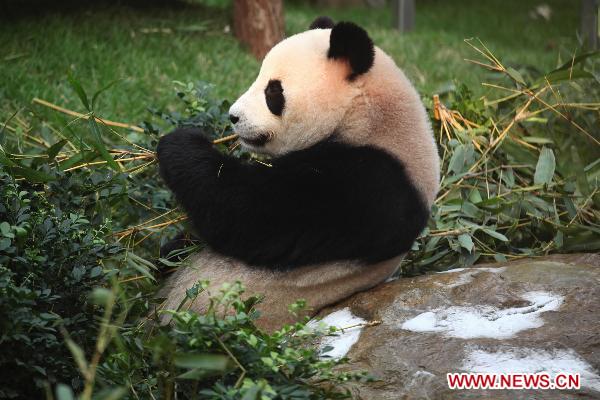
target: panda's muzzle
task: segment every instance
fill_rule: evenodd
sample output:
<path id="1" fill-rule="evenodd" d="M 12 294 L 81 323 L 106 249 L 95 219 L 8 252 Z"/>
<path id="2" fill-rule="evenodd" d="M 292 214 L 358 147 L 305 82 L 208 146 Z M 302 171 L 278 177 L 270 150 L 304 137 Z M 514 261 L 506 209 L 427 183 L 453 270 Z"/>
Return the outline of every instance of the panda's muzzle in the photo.
<path id="1" fill-rule="evenodd" d="M 254 147 L 259 147 L 264 146 L 267 142 L 271 140 L 273 134 L 269 133 L 261 133 L 251 138 L 240 136 L 240 140 L 245 144 Z"/>

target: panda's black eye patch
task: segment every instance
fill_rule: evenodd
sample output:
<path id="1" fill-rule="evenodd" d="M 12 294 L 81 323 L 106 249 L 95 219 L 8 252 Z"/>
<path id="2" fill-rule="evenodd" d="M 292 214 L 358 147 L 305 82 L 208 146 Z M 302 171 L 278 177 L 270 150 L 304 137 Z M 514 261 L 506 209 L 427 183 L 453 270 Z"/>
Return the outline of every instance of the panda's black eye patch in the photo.
<path id="1" fill-rule="evenodd" d="M 274 115 L 281 116 L 285 105 L 285 98 L 283 94 L 283 88 L 280 80 L 270 80 L 264 91 L 265 95 L 266 102 L 269 109 Z"/>

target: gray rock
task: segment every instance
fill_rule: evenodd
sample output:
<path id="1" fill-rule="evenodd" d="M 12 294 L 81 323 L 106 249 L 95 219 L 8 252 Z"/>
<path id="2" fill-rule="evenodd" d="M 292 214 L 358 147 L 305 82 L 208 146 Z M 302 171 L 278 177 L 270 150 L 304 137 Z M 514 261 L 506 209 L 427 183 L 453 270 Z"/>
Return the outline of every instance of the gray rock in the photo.
<path id="1" fill-rule="evenodd" d="M 381 324 L 363 328 L 359 338 L 347 355 L 351 361 L 351 368 L 371 371 L 381 381 L 353 386 L 353 390 L 360 399 L 444 399 L 483 398 L 506 399 L 565 399 L 600 398 L 600 255 L 586 254 L 582 255 L 557 255 L 539 259 L 529 259 L 500 264 L 480 265 L 476 267 L 395 280 L 368 291 L 357 294 L 334 307 L 322 311 L 321 317 L 348 308 L 353 315 L 367 321 L 382 320 Z M 576 390 L 449 390 L 445 374 L 452 372 L 545 372 L 553 375 L 559 372 L 580 373 L 582 389 Z"/>

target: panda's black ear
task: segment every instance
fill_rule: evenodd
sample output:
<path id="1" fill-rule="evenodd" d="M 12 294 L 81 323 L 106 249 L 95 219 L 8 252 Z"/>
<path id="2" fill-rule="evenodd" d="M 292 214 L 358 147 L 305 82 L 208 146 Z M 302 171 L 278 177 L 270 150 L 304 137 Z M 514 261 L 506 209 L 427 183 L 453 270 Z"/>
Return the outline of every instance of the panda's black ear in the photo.
<path id="1" fill-rule="evenodd" d="M 347 59 L 353 71 L 349 77 L 350 81 L 357 76 L 366 72 L 371 68 L 374 62 L 375 55 L 375 51 L 373 43 L 365 30 L 354 23 L 348 22 L 338 22 L 332 29 L 330 37 L 330 47 L 328 53 L 328 58 L 339 59 Z"/>
<path id="2" fill-rule="evenodd" d="M 333 28 L 335 24 L 331 18 L 327 16 L 319 16 L 310 24 L 309 29 L 309 30 L 318 29 L 329 29 Z"/>

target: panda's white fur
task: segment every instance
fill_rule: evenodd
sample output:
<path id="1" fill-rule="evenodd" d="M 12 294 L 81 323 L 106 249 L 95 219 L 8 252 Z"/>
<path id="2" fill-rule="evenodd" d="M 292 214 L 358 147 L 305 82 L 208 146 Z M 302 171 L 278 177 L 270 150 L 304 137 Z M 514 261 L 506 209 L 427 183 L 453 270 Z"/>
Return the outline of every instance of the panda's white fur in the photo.
<path id="1" fill-rule="evenodd" d="M 335 131 L 341 141 L 354 145 L 370 146 L 382 149 L 396 157 L 404 166 L 410 179 L 421 195 L 428 208 L 432 205 L 439 187 L 439 159 L 428 116 L 417 92 L 391 58 L 380 49 L 376 47 L 373 66 L 367 71 L 349 79 L 352 69 L 348 60 L 328 58 L 331 29 L 313 29 L 287 38 L 273 48 L 265 58 L 256 81 L 231 107 L 230 113 L 239 119 L 235 125 L 235 130 L 244 145 L 252 151 L 276 156 L 311 147 Z M 258 307 L 263 313 L 259 323 L 268 330 L 292 319 L 286 308 L 297 299 L 305 299 L 314 312 L 359 291 L 368 289 L 384 281 L 397 270 L 403 255 L 369 265 L 361 261 L 340 261 L 319 263 L 283 271 L 260 269 L 207 248 L 191 258 L 189 267 L 180 269 L 167 280 L 160 296 L 167 298 L 163 308 L 176 308 L 184 297 L 186 289 L 201 279 L 210 279 L 213 294 L 224 282 L 242 281 L 248 294 L 263 293 L 266 299 Z M 284 113 L 280 116 L 274 115 L 265 104 L 265 87 L 271 79 L 282 81 L 285 98 Z M 206 305 L 206 298 L 199 297 L 191 306 L 192 310 L 201 311 Z M 268 135 L 269 140 L 260 147 L 249 144 L 259 135 Z"/>

